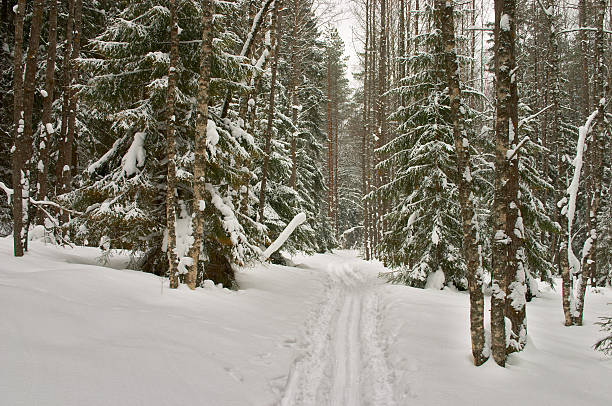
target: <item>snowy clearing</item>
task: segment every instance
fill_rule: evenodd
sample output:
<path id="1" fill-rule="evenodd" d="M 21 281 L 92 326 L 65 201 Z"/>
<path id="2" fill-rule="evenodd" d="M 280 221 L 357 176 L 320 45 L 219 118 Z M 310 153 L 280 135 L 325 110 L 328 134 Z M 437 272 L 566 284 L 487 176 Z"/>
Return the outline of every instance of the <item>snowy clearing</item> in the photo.
<path id="1" fill-rule="evenodd" d="M 242 290 L 234 292 L 219 288 L 169 290 L 165 279 L 125 269 L 128 258 L 117 255 L 105 266 L 96 265 L 100 250 L 89 248 L 63 249 L 32 241 L 32 251 L 20 260 L 12 256 L 12 240 L 0 238 L 0 305 L 4 309 L 0 320 L 0 404 L 5 405 L 344 405 L 445 405 L 513 404 L 536 405 L 609 405 L 611 398 L 612 361 L 590 348 L 601 334 L 593 323 L 611 310 L 612 290 L 588 291 L 584 327 L 564 328 L 560 294 L 544 287 L 541 296 L 527 305 L 529 341 L 525 352 L 510 356 L 506 370 L 491 361 L 479 368 L 471 366 L 467 294 L 447 290 L 424 290 L 384 284 L 375 276 L 384 269 L 380 263 L 362 261 L 351 251 L 295 258 L 296 267 L 261 265 L 237 274 Z"/>

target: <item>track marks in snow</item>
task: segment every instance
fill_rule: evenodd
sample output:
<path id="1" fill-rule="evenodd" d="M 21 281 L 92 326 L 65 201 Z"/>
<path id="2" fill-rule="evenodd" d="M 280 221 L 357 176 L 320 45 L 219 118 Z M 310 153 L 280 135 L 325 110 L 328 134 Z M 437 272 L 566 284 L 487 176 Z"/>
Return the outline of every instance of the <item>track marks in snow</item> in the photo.
<path id="1" fill-rule="evenodd" d="M 378 336 L 379 312 L 377 288 L 381 285 L 375 274 L 359 267 L 362 263 L 355 261 L 330 264 L 328 268 L 328 281 L 326 285 L 326 299 L 311 315 L 299 353 L 294 362 L 288 377 L 284 393 L 279 403 L 282 406 L 359 406 L 363 405 L 394 406 L 393 389 L 384 353 L 380 346 Z"/>

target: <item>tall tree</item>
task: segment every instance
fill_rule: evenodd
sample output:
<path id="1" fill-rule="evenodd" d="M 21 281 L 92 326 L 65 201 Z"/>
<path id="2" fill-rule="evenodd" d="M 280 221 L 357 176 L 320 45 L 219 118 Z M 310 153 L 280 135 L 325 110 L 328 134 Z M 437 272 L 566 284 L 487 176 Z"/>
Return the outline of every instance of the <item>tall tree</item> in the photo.
<path id="1" fill-rule="evenodd" d="M 192 219 L 193 241 L 190 249 L 191 265 L 186 276 L 186 283 L 190 289 L 195 289 L 196 283 L 197 270 L 202 250 L 205 217 L 206 185 L 205 170 L 207 151 L 207 139 L 214 134 L 208 135 L 209 121 L 209 90 L 211 75 L 211 62 L 213 35 L 213 28 L 212 21 L 214 6 L 212 0 L 202 0 L 202 38 L 200 54 L 200 75 L 198 81 L 198 95 L 195 142 L 194 149 L 195 153 L 193 171 L 193 196 Z"/>
<path id="2" fill-rule="evenodd" d="M 484 324 L 483 271 L 479 250 L 479 243 L 477 219 L 474 207 L 474 190 L 472 186 L 472 170 L 470 160 L 470 145 L 468 135 L 465 126 L 465 109 L 463 102 L 459 77 L 459 67 L 457 61 L 453 2 L 442 0 L 436 0 L 437 19 L 435 19 L 437 27 L 441 32 L 444 49 L 446 74 L 450 99 L 450 115 L 453 122 L 453 133 L 457 167 L 459 196 L 459 202 L 461 206 L 463 237 L 463 254 L 466 262 L 470 300 L 470 315 L 472 350 L 475 366 L 481 365 L 488 359 L 489 349 L 485 347 Z"/>
<path id="3" fill-rule="evenodd" d="M 519 253 L 523 236 L 519 205 L 518 152 L 520 145 L 518 139 L 518 99 L 516 83 L 516 62 L 515 51 L 516 29 L 516 0 L 495 0 L 495 65 L 496 87 L 496 109 L 497 113 L 495 130 L 496 136 L 495 180 L 493 221 L 494 225 L 491 313 L 492 351 L 495 361 L 501 366 L 505 366 L 506 353 L 522 349 L 526 340 L 525 307 L 525 273 Z M 512 325 L 506 326 L 506 317 Z M 506 339 L 506 334 L 510 334 L 510 341 Z M 507 326 L 511 331 L 507 333 Z"/>
<path id="4" fill-rule="evenodd" d="M 13 187 L 13 230 L 14 256 L 24 256 L 24 239 L 26 235 L 24 216 L 24 210 L 27 210 L 27 204 L 24 204 L 24 198 L 28 199 L 28 191 L 29 187 L 27 183 L 25 163 L 27 159 L 27 150 L 29 146 L 23 136 L 24 127 L 23 96 L 23 71 L 22 67 L 23 49 L 23 24 L 26 4 L 26 0 L 19 0 L 16 6 L 14 23 L 15 31 L 15 42 L 13 58 L 13 112 L 14 136 L 12 173 Z"/>
<path id="5" fill-rule="evenodd" d="M 55 72 L 57 48 L 57 0 L 49 0 L 49 11 L 48 42 L 45 79 L 45 91 L 43 99 L 41 138 L 39 146 L 38 185 L 37 199 L 41 201 L 47 200 L 48 196 L 49 174 L 49 152 L 52 144 L 55 131 L 52 115 L 52 109 L 55 92 Z M 37 219 L 38 224 L 44 224 L 45 215 L 43 210 L 39 208 Z"/>
<path id="6" fill-rule="evenodd" d="M 62 145 L 63 146 L 61 167 L 61 189 L 64 194 L 69 193 L 72 189 L 72 178 L 74 169 L 73 160 L 73 156 L 76 152 L 75 144 L 76 130 L 76 121 L 78 94 L 76 87 L 79 74 L 79 67 L 77 61 L 80 55 L 80 46 L 82 34 L 82 11 L 83 5 L 82 0 L 74 0 L 74 32 L 72 37 L 72 41 L 68 86 L 64 91 L 68 93 L 67 100 L 65 95 L 64 102 L 68 101 L 68 110 L 66 114 L 67 123 L 62 122 L 62 128 L 66 125 L 66 136 Z M 69 214 L 65 209 L 62 213 L 62 223 L 66 224 L 68 222 Z"/>
<path id="7" fill-rule="evenodd" d="M 178 262 L 176 248 L 176 186 L 177 182 L 176 175 L 176 161 L 177 155 L 175 137 L 176 115 L 175 106 L 176 78 L 179 53 L 178 24 L 176 10 L 176 0 L 169 0 L 170 18 L 170 57 L 168 75 L 168 86 L 166 104 L 166 122 L 167 162 L 166 211 L 167 235 L 167 255 L 169 264 L 168 273 L 170 281 L 170 288 L 177 288 L 179 284 Z"/>
<path id="8" fill-rule="evenodd" d="M 277 77 L 278 65 L 280 42 L 278 38 L 280 34 L 280 17 L 279 13 L 280 5 L 280 0 L 274 0 L 272 19 L 272 23 L 273 31 L 271 35 L 272 42 L 271 47 L 273 53 L 271 69 L 271 83 L 270 88 L 268 112 L 264 152 L 263 150 L 264 158 L 262 168 L 261 180 L 259 198 L 259 208 L 258 217 L 260 222 L 264 222 L 266 194 L 266 187 L 268 179 L 268 171 L 271 149 L 273 122 L 275 114 L 275 105 L 276 97 L 275 90 Z"/>

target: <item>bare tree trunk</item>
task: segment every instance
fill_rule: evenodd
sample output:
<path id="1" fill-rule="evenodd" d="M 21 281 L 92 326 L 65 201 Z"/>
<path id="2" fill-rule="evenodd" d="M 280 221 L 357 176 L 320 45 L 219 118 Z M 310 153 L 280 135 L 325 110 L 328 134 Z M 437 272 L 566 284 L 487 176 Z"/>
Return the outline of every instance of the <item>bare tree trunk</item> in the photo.
<path id="1" fill-rule="evenodd" d="M 328 143 L 328 159 L 327 163 L 328 175 L 328 216 L 333 223 L 333 112 L 332 89 L 332 67 L 331 56 L 328 56 L 327 67 L 327 105 Z"/>
<path id="2" fill-rule="evenodd" d="M 58 157 L 56 163 L 56 176 L 57 182 L 56 189 L 56 194 L 62 193 L 64 159 L 64 144 L 66 143 L 68 128 L 68 115 L 70 100 L 71 68 L 71 59 L 73 43 L 74 19 L 74 10 L 75 0 L 68 0 L 68 12 L 66 32 L 66 37 L 64 49 L 62 72 L 63 77 L 62 80 L 63 93 L 60 135 L 58 142 Z"/>
<path id="3" fill-rule="evenodd" d="M 298 63 L 298 56 L 299 51 L 296 45 L 298 37 L 299 15 L 299 2 L 294 2 L 293 19 L 290 50 L 291 54 L 290 58 L 291 68 L 290 74 L 291 76 L 290 83 L 291 103 L 293 131 L 291 139 L 291 151 L 292 169 L 290 179 L 290 185 L 295 191 L 297 188 L 297 148 L 298 126 L 298 109 L 297 105 L 298 101 L 298 88 L 301 71 L 300 67 L 302 63 Z"/>
<path id="4" fill-rule="evenodd" d="M 470 158 L 469 141 L 465 126 L 465 118 L 459 79 L 454 28 L 454 4 L 445 0 L 436 0 L 436 11 L 440 14 L 436 20 L 442 33 L 445 55 L 445 66 L 450 98 L 451 116 L 453 120 L 453 131 L 457 165 L 459 193 L 459 199 L 461 207 L 463 236 L 463 251 L 467 266 L 470 297 L 470 315 L 472 350 L 475 366 L 482 365 L 488 358 L 488 349 L 485 348 L 483 283 L 482 279 L 483 275 L 482 262 L 479 252 L 478 230 L 475 222 L 476 216 L 472 199 L 473 191 Z"/>
<path id="5" fill-rule="evenodd" d="M 275 114 L 275 91 L 276 85 L 280 43 L 279 39 L 280 37 L 279 32 L 280 18 L 279 11 L 280 9 L 279 0 L 275 0 L 272 18 L 272 22 L 273 32 L 271 37 L 272 47 L 274 53 L 271 68 L 271 79 L 269 101 L 269 107 L 266 131 L 266 137 L 264 149 L 264 157 L 262 169 L 259 203 L 259 222 L 264 223 L 265 196 L 269 162 L 269 156 L 271 152 L 271 142 L 274 116 Z"/>
<path id="6" fill-rule="evenodd" d="M 339 149 L 339 140 L 338 142 L 340 128 L 339 119 L 338 93 L 337 78 L 338 73 L 337 71 L 334 80 L 335 84 L 334 99 L 334 152 L 333 164 L 334 168 L 334 214 L 335 234 L 338 238 L 339 230 L 339 196 L 338 192 L 339 188 L 338 165 Z"/>
<path id="7" fill-rule="evenodd" d="M 386 115 L 387 101 L 386 89 L 389 78 L 387 76 L 387 44 L 388 40 L 386 0 L 381 0 L 381 21 L 380 44 L 379 43 L 380 50 L 379 69 L 380 73 L 379 78 L 379 87 L 378 91 L 379 101 L 379 126 L 380 130 L 378 144 L 379 148 L 383 147 L 387 141 L 387 119 Z M 387 199 L 383 196 L 381 191 L 378 191 L 380 204 L 379 215 L 380 228 L 379 235 L 382 240 L 386 227 L 385 216 L 388 211 L 388 204 Z M 388 181 L 386 174 L 386 170 L 378 169 L 379 188 L 385 185 Z M 377 160 L 379 164 L 384 160 L 384 154 L 380 153 Z"/>
<path id="8" fill-rule="evenodd" d="M 508 289 L 508 276 L 513 270 L 516 274 L 516 257 L 510 257 L 516 243 L 510 234 L 514 235 L 515 222 L 511 220 L 517 218 L 518 205 L 515 201 L 518 184 L 514 168 L 518 163 L 516 157 L 509 159 L 508 152 L 509 146 L 516 143 L 517 133 L 516 85 L 513 84 L 516 64 L 514 52 L 516 32 L 515 13 L 516 5 L 515 0 L 495 0 L 495 63 L 496 85 L 496 149 L 494 203 L 493 210 L 494 234 L 492 256 L 492 288 L 491 311 L 492 353 L 497 364 L 505 367 L 506 355 L 506 332 L 505 319 L 508 309 L 506 305 Z M 509 206 L 514 202 L 514 208 Z M 512 320 L 513 326 L 517 320 Z"/>
<path id="9" fill-rule="evenodd" d="M 170 288 L 177 288 L 179 284 L 179 278 L 176 247 L 176 200 L 175 196 L 176 190 L 176 158 L 175 135 L 175 125 L 176 121 L 175 112 L 175 101 L 176 69 L 178 62 L 178 27 L 176 11 L 176 0 L 169 0 L 170 16 L 170 61 L 168 77 L 168 90 L 166 104 L 166 133 L 167 157 L 168 161 L 167 172 L 166 211 L 167 235 L 167 256 L 169 264 L 168 274 L 169 276 Z"/>
<path id="10" fill-rule="evenodd" d="M 587 203 L 587 220 L 588 236 L 583 248 L 581 274 L 577 276 L 579 280 L 576 290 L 576 307 L 573 321 L 575 325 L 581 326 L 583 322 L 584 300 L 589 277 L 596 274 L 597 226 L 597 217 L 600 207 L 600 202 L 602 195 L 603 171 L 603 152 L 602 148 L 606 134 L 605 102 L 609 87 L 606 82 L 605 49 L 604 29 L 605 13 L 607 4 L 606 0 L 598 0 L 596 12 L 596 20 L 597 30 L 595 38 L 595 57 L 596 67 L 595 94 L 595 107 L 597 115 L 594 127 L 592 132 L 591 145 L 587 150 L 588 164 L 591 168 L 591 178 L 589 182 L 590 186 L 586 193 Z"/>
<path id="11" fill-rule="evenodd" d="M 370 135 L 369 116 L 368 112 L 369 72 L 369 26 L 370 0 L 366 0 L 365 7 L 366 7 L 365 28 L 364 61 L 364 72 L 363 76 L 364 80 L 363 95 L 363 111 L 362 116 L 363 124 L 362 147 L 362 193 L 364 197 L 362 200 L 363 208 L 363 242 L 365 259 L 370 261 L 369 238 L 369 200 L 365 198 L 368 192 L 368 183 L 367 162 L 368 158 L 367 143 Z"/>
<path id="12" fill-rule="evenodd" d="M 26 65 L 24 79 L 23 99 L 24 125 L 23 135 L 24 151 L 24 169 L 25 173 L 23 191 L 23 205 L 25 237 L 23 241 L 25 250 L 28 251 L 28 240 L 27 236 L 30 222 L 29 209 L 30 183 L 33 167 L 33 155 L 34 151 L 32 143 L 33 139 L 33 116 L 34 94 L 36 87 L 37 57 L 41 31 L 44 0 L 35 0 L 33 7 L 33 11 L 31 23 L 29 43 L 26 61 Z"/>
<path id="13" fill-rule="evenodd" d="M 52 118 L 52 106 L 54 99 L 55 82 L 54 76 L 57 48 L 57 0 L 49 0 L 49 17 L 48 40 L 48 51 L 46 65 L 45 89 L 46 93 L 43 99 L 43 108 L 42 119 L 41 140 L 39 148 L 38 183 L 38 193 L 37 200 L 43 201 L 47 199 L 48 190 L 49 162 L 49 149 L 51 145 L 51 140 L 55 131 Z M 37 224 L 44 224 L 45 213 L 39 209 L 37 216 Z"/>
<path id="14" fill-rule="evenodd" d="M 70 83 L 67 90 L 69 93 L 69 108 L 67 117 L 68 121 L 66 137 L 64 144 L 63 156 L 64 158 L 62 170 L 62 193 L 69 193 L 72 189 L 72 176 L 73 172 L 72 161 L 76 130 L 76 112 L 78 96 L 76 89 L 76 83 L 78 79 L 79 71 L 76 59 L 79 58 L 82 21 L 82 0 L 74 0 L 74 31 L 70 69 Z M 69 221 L 69 213 L 66 211 L 62 211 L 62 223 L 65 224 Z"/>
<path id="15" fill-rule="evenodd" d="M 23 70 L 22 66 L 23 50 L 23 23 L 26 4 L 26 0 L 19 0 L 15 12 L 15 18 L 14 22 L 15 30 L 13 93 L 14 135 L 12 177 L 14 194 L 13 195 L 13 231 L 14 255 L 19 257 L 24 255 L 24 244 L 23 240 L 25 236 L 24 223 L 24 204 L 23 199 L 27 197 L 25 165 L 27 146 L 23 136 Z"/>
<path id="16" fill-rule="evenodd" d="M 193 197 L 192 218 L 193 241 L 190 251 L 192 262 L 187 274 L 185 282 L 190 289 L 195 289 L 196 285 L 197 272 L 202 248 L 202 242 L 204 229 L 205 191 L 206 140 L 208 120 L 209 98 L 209 89 L 211 74 L 211 62 L 213 33 L 212 20 L 214 5 L 212 0 L 202 0 L 202 38 L 200 62 L 200 76 L 198 82 L 198 99 L 195 142 L 194 150 L 195 154 L 193 172 L 194 176 L 193 185 L 194 199 Z"/>

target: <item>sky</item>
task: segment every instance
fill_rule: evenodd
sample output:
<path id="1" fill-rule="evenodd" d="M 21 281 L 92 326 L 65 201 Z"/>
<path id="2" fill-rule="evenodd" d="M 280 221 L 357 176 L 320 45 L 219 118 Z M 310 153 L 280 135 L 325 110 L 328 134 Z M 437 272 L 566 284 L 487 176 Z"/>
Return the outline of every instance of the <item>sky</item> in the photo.
<path id="1" fill-rule="evenodd" d="M 345 44 L 345 54 L 348 58 L 348 77 L 351 87 L 357 87 L 357 81 L 353 78 L 352 73 L 359 70 L 359 60 L 357 55 L 357 51 L 360 47 L 358 38 L 355 38 L 353 31 L 358 31 L 357 20 L 353 10 L 354 4 L 352 0 L 333 0 L 335 10 L 338 14 L 333 22 Z"/>

